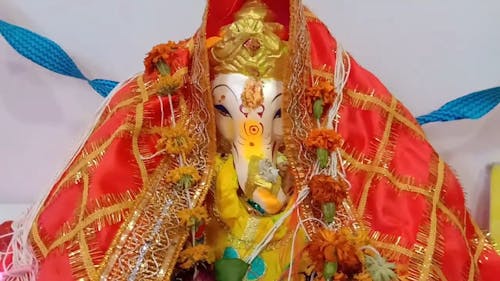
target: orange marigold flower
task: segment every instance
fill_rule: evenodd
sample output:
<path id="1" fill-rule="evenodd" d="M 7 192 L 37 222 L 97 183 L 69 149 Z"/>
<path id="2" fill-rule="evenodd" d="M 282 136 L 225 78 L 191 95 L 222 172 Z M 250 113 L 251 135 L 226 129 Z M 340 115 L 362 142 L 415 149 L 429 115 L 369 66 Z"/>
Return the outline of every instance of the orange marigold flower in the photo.
<path id="1" fill-rule="evenodd" d="M 209 216 L 207 211 L 204 207 L 200 206 L 195 208 L 189 209 L 185 209 L 178 212 L 177 215 L 181 223 L 189 227 L 193 226 L 203 221 L 205 222 L 209 220 Z"/>
<path id="2" fill-rule="evenodd" d="M 337 240 L 335 244 L 336 244 L 336 252 L 339 266 L 339 270 L 348 274 L 354 274 L 359 273 L 362 269 L 362 264 L 359 258 L 358 254 L 358 250 L 353 242 L 348 240 L 344 235 L 339 235 Z"/>
<path id="3" fill-rule="evenodd" d="M 347 196 L 347 184 L 340 179 L 335 179 L 328 175 L 320 174 L 312 177 L 309 183 L 310 188 L 313 200 L 321 204 L 332 202 L 339 206 Z"/>
<path id="4" fill-rule="evenodd" d="M 190 55 L 189 46 L 190 44 L 188 40 L 184 40 L 177 43 L 171 41 L 165 44 L 161 44 L 154 47 L 148 54 L 144 61 L 145 69 L 145 73 L 148 74 L 154 73 L 157 69 L 162 75 L 167 75 L 169 70 L 173 73 L 182 68 L 187 66 L 189 62 Z M 160 69 L 160 62 L 163 63 Z"/>
<path id="5" fill-rule="evenodd" d="M 316 149 L 320 148 L 325 149 L 331 152 L 342 146 L 343 142 L 342 136 L 333 130 L 329 129 L 313 129 L 309 134 L 305 141 L 307 147 Z"/>
<path id="6" fill-rule="evenodd" d="M 178 48 L 176 43 L 172 41 L 168 41 L 170 42 L 163 44 L 159 44 L 153 47 L 153 49 L 149 52 L 147 56 L 144 60 L 144 62 L 146 73 L 151 73 L 155 71 L 156 69 L 157 63 L 161 61 L 165 63 L 167 63 L 173 50 L 175 50 Z"/>
<path id="7" fill-rule="evenodd" d="M 324 107 L 330 106 L 334 102 L 336 95 L 333 83 L 330 81 L 324 79 L 320 79 L 314 86 L 308 88 L 305 93 L 306 95 L 306 105 L 310 113 L 312 112 L 314 102 L 319 99 L 322 99 Z"/>
<path id="8" fill-rule="evenodd" d="M 189 136 L 187 131 L 179 126 L 174 126 L 162 130 L 162 136 L 158 142 L 157 145 L 159 149 L 163 148 L 169 153 L 173 154 L 186 153 L 190 152 L 194 145 L 193 139 Z"/>
<path id="9" fill-rule="evenodd" d="M 199 262 L 205 261 L 210 264 L 215 261 L 215 255 L 211 247 L 201 244 L 196 246 L 185 249 L 180 253 L 178 260 L 179 266 L 184 269 L 190 269 Z"/>
<path id="10" fill-rule="evenodd" d="M 359 258 L 359 254 L 355 244 L 344 235 L 342 231 L 335 232 L 328 229 L 323 229 L 314 235 L 312 241 L 307 245 L 306 249 L 314 265 L 317 272 L 322 272 L 326 262 L 337 262 L 338 264 L 339 272 L 343 272 L 350 275 L 360 273 L 362 269 L 362 264 Z"/>
<path id="11" fill-rule="evenodd" d="M 313 239 L 307 246 L 306 250 L 307 250 L 317 272 L 322 272 L 325 262 L 324 252 L 323 250 L 324 246 L 324 242 L 320 240 L 317 239 Z"/>
<path id="12" fill-rule="evenodd" d="M 316 233 L 313 237 L 312 241 L 307 245 L 306 250 L 311 260 L 315 267 L 316 271 L 322 272 L 325 262 L 329 261 L 336 262 L 336 259 L 329 254 L 325 255 L 325 252 L 332 249 L 335 253 L 335 242 L 337 239 L 337 234 L 329 229 L 323 229 Z"/>

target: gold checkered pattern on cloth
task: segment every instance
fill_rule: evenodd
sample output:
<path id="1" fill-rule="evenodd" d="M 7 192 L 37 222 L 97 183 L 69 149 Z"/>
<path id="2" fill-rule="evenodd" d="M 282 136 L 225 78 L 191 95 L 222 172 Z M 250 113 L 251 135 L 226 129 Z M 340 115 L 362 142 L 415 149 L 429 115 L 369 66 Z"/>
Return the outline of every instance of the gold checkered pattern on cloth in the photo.
<path id="1" fill-rule="evenodd" d="M 409 280 L 476 280 L 478 260 L 481 252 L 488 245 L 484 234 L 470 218 L 465 206 L 464 194 L 454 174 L 428 143 L 422 130 L 408 111 L 395 98 L 384 91 L 365 93 L 354 90 L 346 90 L 345 94 L 347 98 L 341 113 L 340 133 L 346 138 L 346 145 L 342 154 L 348 165 L 348 175 L 352 185 L 351 194 L 359 215 L 370 228 L 374 239 L 378 241 L 375 246 L 385 255 L 408 264 Z M 452 259 L 466 261 L 459 266 L 453 265 Z M 450 247 L 458 246 L 462 251 Z"/>
<path id="2" fill-rule="evenodd" d="M 344 100 L 338 116 L 339 122 L 339 132 L 345 139 L 342 155 L 348 168 L 348 177 L 351 183 L 351 198 L 363 223 L 370 228 L 372 236 L 376 241 L 374 246 L 385 256 L 403 265 L 407 265 L 407 280 L 478 280 L 480 264 L 488 259 L 481 255 L 486 252 L 491 253 L 492 247 L 485 235 L 473 221 L 466 209 L 463 191 L 457 179 L 451 170 L 428 142 L 422 129 L 411 114 L 383 85 L 377 78 L 357 64 L 351 56 L 347 55 L 351 66 L 348 80 L 344 90 Z M 312 79 L 324 79 L 333 80 L 333 73 L 337 43 L 323 23 L 310 11 L 306 9 L 306 14 L 312 47 Z"/>

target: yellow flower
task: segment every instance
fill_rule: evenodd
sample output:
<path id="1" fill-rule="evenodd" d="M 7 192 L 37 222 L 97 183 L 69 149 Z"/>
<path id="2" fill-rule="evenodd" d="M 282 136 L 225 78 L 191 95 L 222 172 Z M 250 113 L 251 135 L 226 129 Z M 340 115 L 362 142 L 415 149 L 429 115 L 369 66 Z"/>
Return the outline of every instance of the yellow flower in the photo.
<path id="1" fill-rule="evenodd" d="M 170 94 L 174 93 L 177 89 L 179 89 L 183 82 L 182 77 L 177 77 L 174 75 L 164 75 L 166 76 L 161 76 L 156 84 L 156 91 L 160 94 Z"/>
<path id="2" fill-rule="evenodd" d="M 189 247 L 181 252 L 178 259 L 179 266 L 184 269 L 189 269 L 193 267 L 196 263 L 204 261 L 210 264 L 215 261 L 215 255 L 213 251 L 209 246 L 202 244 L 193 247 Z"/>
<path id="3" fill-rule="evenodd" d="M 166 181 L 172 183 L 183 185 L 183 186 L 188 187 L 188 185 L 191 185 L 198 182 L 201 178 L 196 168 L 192 166 L 182 166 L 170 171 L 169 172 L 166 177 Z"/>
<path id="4" fill-rule="evenodd" d="M 155 85 L 155 89 L 157 93 L 164 95 L 168 94 L 172 94 L 175 92 L 184 85 L 184 77 L 187 72 L 187 68 L 182 68 L 174 73 L 173 75 L 161 75 Z"/>
<path id="5" fill-rule="evenodd" d="M 186 153 L 190 152 L 194 145 L 192 138 L 188 134 L 186 130 L 182 128 L 177 126 L 173 126 L 165 129 L 162 132 L 162 136 L 159 140 L 157 144 L 159 149 L 164 148 L 169 153 L 173 154 Z"/>
<path id="6" fill-rule="evenodd" d="M 200 222 L 205 221 L 205 222 L 209 220 L 209 216 L 205 208 L 200 206 L 195 208 L 189 209 L 185 209 L 178 212 L 177 215 L 181 223 L 189 227 L 193 226 Z"/>

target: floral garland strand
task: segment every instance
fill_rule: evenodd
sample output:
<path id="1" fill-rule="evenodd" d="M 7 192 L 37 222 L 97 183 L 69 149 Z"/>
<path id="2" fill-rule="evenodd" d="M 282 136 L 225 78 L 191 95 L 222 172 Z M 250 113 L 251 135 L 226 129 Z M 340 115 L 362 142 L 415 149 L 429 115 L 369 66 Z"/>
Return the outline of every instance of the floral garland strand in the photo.
<path id="1" fill-rule="evenodd" d="M 348 192 L 350 184 L 346 177 L 339 149 L 343 146 L 343 139 L 337 131 L 337 115 L 342 99 L 343 87 L 347 79 L 347 75 L 340 81 L 335 81 L 339 86 L 324 78 L 313 79 L 313 85 L 306 90 L 306 103 L 309 107 L 309 112 L 316 121 L 317 127 L 311 130 L 305 141 L 305 146 L 312 152 L 316 153 L 316 163 L 309 184 L 312 200 L 321 206 L 322 218 L 324 222 L 318 232 L 314 234 L 305 249 L 303 260 L 309 260 L 316 275 L 311 273 L 308 280 L 347 281 L 351 280 L 360 281 L 390 281 L 403 280 L 403 277 L 398 277 L 396 265 L 385 260 L 375 248 L 370 245 L 370 240 L 367 231 L 346 225 L 342 226 L 336 225 L 337 208 L 348 205 Z M 344 65 L 344 52 L 340 47 L 337 51 L 337 62 L 335 74 L 348 72 Z M 355 221 L 351 214 L 350 221 Z"/>
<path id="2" fill-rule="evenodd" d="M 185 67 L 189 53 L 186 40 L 177 43 L 171 42 L 155 46 L 148 54 L 144 61 L 145 75 L 153 75 L 158 76 L 152 87 L 159 97 L 167 96 L 170 105 L 171 125 L 167 127 L 163 127 L 159 129 L 160 138 L 157 143 L 158 152 L 170 154 L 178 159 L 178 167 L 170 171 L 166 176 L 166 182 L 172 184 L 177 192 L 185 195 L 189 207 L 178 212 L 177 216 L 181 226 L 188 230 L 189 236 L 185 246 L 179 255 L 176 267 L 183 275 L 190 275 L 186 278 L 194 280 L 208 280 L 203 278 L 212 275 L 210 266 L 215 260 L 215 255 L 212 248 L 205 244 L 205 226 L 209 219 L 208 213 L 204 206 L 194 206 L 189 191 L 200 181 L 201 177 L 197 169 L 193 166 L 187 165 L 186 157 L 194 147 L 194 141 L 187 130 L 176 123 L 173 105 L 173 96 L 178 95 L 185 82 L 187 71 Z"/>

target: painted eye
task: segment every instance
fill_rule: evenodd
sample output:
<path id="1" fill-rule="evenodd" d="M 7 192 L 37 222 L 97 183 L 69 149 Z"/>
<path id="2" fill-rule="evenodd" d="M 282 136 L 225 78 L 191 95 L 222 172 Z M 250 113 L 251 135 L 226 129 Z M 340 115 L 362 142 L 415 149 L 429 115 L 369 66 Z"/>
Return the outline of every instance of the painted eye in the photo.
<path id="1" fill-rule="evenodd" d="M 231 115 L 225 106 L 218 104 L 216 106 L 215 104 L 215 109 L 222 115 L 227 117 L 231 117 Z"/>
<path id="2" fill-rule="evenodd" d="M 282 115 L 281 110 L 280 108 L 275 114 L 273 118 L 275 119 L 280 118 L 281 118 Z"/>

